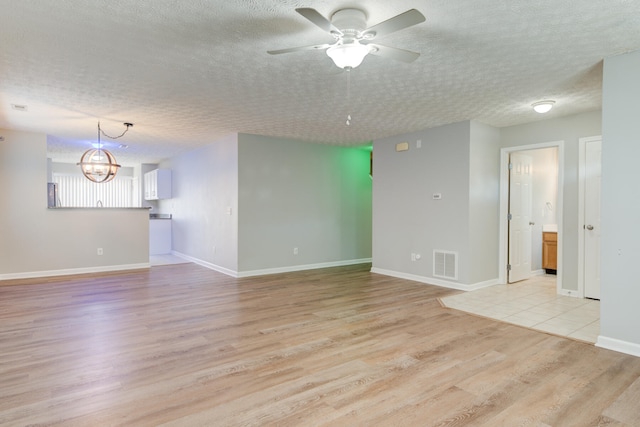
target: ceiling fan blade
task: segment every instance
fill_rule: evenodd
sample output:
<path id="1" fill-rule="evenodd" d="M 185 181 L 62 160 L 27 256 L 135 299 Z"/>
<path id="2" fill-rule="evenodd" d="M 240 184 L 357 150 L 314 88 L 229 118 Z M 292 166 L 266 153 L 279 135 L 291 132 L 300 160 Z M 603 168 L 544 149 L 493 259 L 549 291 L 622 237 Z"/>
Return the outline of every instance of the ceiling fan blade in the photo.
<path id="1" fill-rule="evenodd" d="M 327 32 L 342 35 L 343 33 L 328 20 L 313 8 L 297 8 L 296 11 L 297 12 L 317 26 L 323 30 Z"/>
<path id="2" fill-rule="evenodd" d="M 402 49 L 376 44 L 366 44 L 373 48 L 370 53 L 373 55 L 396 60 L 401 62 L 410 63 L 416 60 L 420 55 L 419 53 Z"/>
<path id="3" fill-rule="evenodd" d="M 316 50 L 325 49 L 331 46 L 331 44 L 323 44 L 321 45 L 303 46 L 277 50 L 273 50 L 267 51 L 268 54 L 275 55 L 293 52 L 311 50 Z"/>
<path id="4" fill-rule="evenodd" d="M 385 35 L 407 28 L 425 21 L 427 19 L 417 9 L 411 9 L 394 17 L 366 29 L 363 33 L 365 35 L 371 35 L 371 38 Z"/>

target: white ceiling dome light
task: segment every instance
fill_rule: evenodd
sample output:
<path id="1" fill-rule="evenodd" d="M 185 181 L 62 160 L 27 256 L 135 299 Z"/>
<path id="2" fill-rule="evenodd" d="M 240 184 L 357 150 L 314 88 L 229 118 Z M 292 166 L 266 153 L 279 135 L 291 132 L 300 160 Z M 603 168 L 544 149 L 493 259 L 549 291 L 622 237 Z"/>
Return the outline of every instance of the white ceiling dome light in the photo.
<path id="1" fill-rule="evenodd" d="M 553 107 L 555 103 L 555 101 L 551 100 L 544 100 L 532 104 L 533 109 L 538 113 L 543 114 L 549 112 Z"/>

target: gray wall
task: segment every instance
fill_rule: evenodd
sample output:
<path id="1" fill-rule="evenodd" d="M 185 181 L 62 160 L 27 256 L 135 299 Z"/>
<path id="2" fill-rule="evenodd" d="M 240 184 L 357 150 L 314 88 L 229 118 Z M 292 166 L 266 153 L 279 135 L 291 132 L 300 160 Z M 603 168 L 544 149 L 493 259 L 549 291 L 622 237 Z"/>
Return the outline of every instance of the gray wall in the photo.
<path id="1" fill-rule="evenodd" d="M 632 347 L 632 352 L 640 357 L 640 311 L 638 307 L 640 299 L 640 287 L 637 272 L 632 268 L 640 259 L 640 202 L 638 187 L 638 160 L 640 156 L 640 121 L 638 117 L 640 106 L 640 51 L 605 59 L 604 65 L 603 106 L 602 181 L 602 205 L 601 288 L 601 336 L 627 343 Z"/>
<path id="2" fill-rule="evenodd" d="M 246 272 L 327 263 L 347 263 L 371 258 L 371 179 L 369 175 L 369 163 L 370 151 L 362 148 L 352 148 L 306 143 L 256 135 L 239 134 L 239 192 L 238 263 L 240 272 Z M 293 248 L 298 248 L 298 255 L 294 254 Z"/>
<path id="3" fill-rule="evenodd" d="M 564 141 L 564 171 L 562 237 L 562 285 L 564 289 L 577 291 L 578 287 L 578 161 L 579 138 L 600 135 L 602 131 L 602 111 L 593 111 L 585 113 L 540 121 L 516 126 L 501 128 L 501 147 L 512 147 L 556 141 Z"/>
<path id="4" fill-rule="evenodd" d="M 498 191 L 496 186 L 498 174 L 497 161 L 492 157 L 497 155 L 497 132 L 481 125 L 473 125 L 469 122 L 462 122 L 404 135 L 374 141 L 373 262 L 374 272 L 383 270 L 427 279 L 433 276 L 433 250 L 453 251 L 458 253 L 458 283 L 468 285 L 496 277 L 497 251 L 481 250 L 482 242 L 492 248 L 498 246 L 497 220 L 492 217 L 485 235 L 479 230 L 496 210 Z M 396 143 L 409 142 L 409 151 L 395 152 Z M 483 254 L 480 260 L 472 262 L 472 251 Z M 420 254 L 420 259 L 412 262 L 411 253 Z M 441 193 L 441 200 L 433 200 L 433 193 Z M 476 158 L 471 158 L 472 139 Z M 470 198 L 473 178 L 473 202 Z M 488 167 L 482 162 L 487 159 L 490 163 Z M 417 148 L 417 140 L 421 141 L 421 148 Z M 485 176 L 488 168 L 490 176 Z M 492 154 L 485 155 L 485 150 Z"/>
<path id="5" fill-rule="evenodd" d="M 172 250 L 233 272 L 238 271 L 238 248 L 237 241 L 238 219 L 238 139 L 235 133 L 211 144 L 184 154 L 162 163 L 159 167 L 172 169 L 172 199 L 158 201 L 158 212 L 172 214 Z"/>
<path id="6" fill-rule="evenodd" d="M 5 141 L 0 143 L 0 191 L 1 197 L 0 218 L 0 278 L 37 276 L 76 269 L 91 271 L 107 270 L 115 266 L 148 266 L 148 214 L 146 210 L 99 209 L 55 210 L 47 209 L 47 151 L 46 138 L 44 134 L 2 130 Z M 104 255 L 97 256 L 97 247 L 103 247 Z"/>
<path id="7" fill-rule="evenodd" d="M 432 274 L 432 249 L 445 249 L 459 252 L 459 283 L 468 285 L 479 284 L 498 278 L 499 230 L 499 168 L 500 148 L 521 146 L 563 140 L 565 145 L 563 213 L 563 288 L 577 291 L 578 197 L 578 138 L 601 134 L 601 111 L 585 113 L 499 129 L 473 122 L 464 122 L 376 141 L 374 145 L 375 168 L 374 191 L 374 231 L 373 240 L 374 268 L 429 278 Z M 410 142 L 409 152 L 395 152 L 395 143 Z M 410 253 L 420 253 L 423 258 L 418 261 L 411 261 Z M 434 192 L 443 193 L 442 201 L 431 200 Z M 416 148 L 416 140 L 422 140 L 422 148 Z"/>
<path id="8" fill-rule="evenodd" d="M 472 121 L 471 124 L 469 160 L 470 164 L 469 175 L 469 216 L 470 276 L 469 283 L 480 283 L 496 279 L 498 275 L 499 227 L 499 186 L 500 174 L 499 163 L 500 157 L 499 148 L 500 136 L 499 129 Z"/>
<path id="9" fill-rule="evenodd" d="M 164 162 L 159 166 L 172 169 L 173 198 L 159 202 L 159 212 L 173 214 L 173 250 L 232 274 L 253 274 L 328 263 L 335 264 L 368 261 L 371 257 L 371 179 L 369 175 L 369 150 L 313 144 L 245 134 L 235 134 L 211 144 Z M 298 254 L 294 256 L 293 247 L 298 247 Z"/>

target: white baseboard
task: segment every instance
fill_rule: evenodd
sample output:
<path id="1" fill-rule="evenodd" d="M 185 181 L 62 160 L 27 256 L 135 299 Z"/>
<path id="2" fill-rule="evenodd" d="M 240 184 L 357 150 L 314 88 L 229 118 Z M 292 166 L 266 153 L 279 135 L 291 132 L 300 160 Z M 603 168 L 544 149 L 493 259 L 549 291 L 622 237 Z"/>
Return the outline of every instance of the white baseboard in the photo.
<path id="1" fill-rule="evenodd" d="M 371 272 L 384 275 L 418 282 L 452 289 L 468 291 L 472 291 L 488 287 L 499 284 L 499 280 L 497 278 L 486 281 L 468 285 L 425 276 L 414 275 L 412 274 L 383 269 L 372 267 Z"/>
<path id="2" fill-rule="evenodd" d="M 538 270 L 532 270 L 531 274 L 533 275 L 531 276 L 541 276 L 546 274 L 546 270 L 544 269 L 540 269 Z"/>
<path id="3" fill-rule="evenodd" d="M 228 269 L 175 251 L 171 251 L 173 255 L 221 273 L 237 278 L 252 277 L 273 274 L 292 272 L 316 269 L 362 264 L 372 262 L 372 258 L 349 260 L 323 263 L 309 264 L 256 270 L 244 271 L 240 272 Z"/>
<path id="4" fill-rule="evenodd" d="M 215 271 L 222 273 L 235 278 L 239 277 L 237 271 L 231 270 L 200 259 L 172 250 L 171 254 L 188 261 L 202 266 Z"/>
<path id="5" fill-rule="evenodd" d="M 629 342 L 607 337 L 600 335 L 597 340 L 595 346 L 611 350 L 618 352 L 640 357 L 640 344 L 634 343 Z"/>
<path id="6" fill-rule="evenodd" d="M 317 269 L 362 264 L 373 262 L 371 258 L 366 258 L 364 259 L 358 259 L 321 263 L 301 265 L 265 269 L 239 272 L 237 277 L 248 277 L 265 275 L 283 273 L 300 271 Z"/>
<path id="7" fill-rule="evenodd" d="M 131 264 L 91 267 L 42 271 L 5 274 L 0 275 L 0 281 L 5 280 L 25 279 L 47 277 L 85 274 L 107 272 L 121 271 L 143 269 L 150 269 L 150 263 L 140 263 L 136 264 Z"/>
<path id="8" fill-rule="evenodd" d="M 560 295 L 565 296 L 577 298 L 582 298 L 577 290 L 573 290 L 561 289 L 556 292 Z"/>

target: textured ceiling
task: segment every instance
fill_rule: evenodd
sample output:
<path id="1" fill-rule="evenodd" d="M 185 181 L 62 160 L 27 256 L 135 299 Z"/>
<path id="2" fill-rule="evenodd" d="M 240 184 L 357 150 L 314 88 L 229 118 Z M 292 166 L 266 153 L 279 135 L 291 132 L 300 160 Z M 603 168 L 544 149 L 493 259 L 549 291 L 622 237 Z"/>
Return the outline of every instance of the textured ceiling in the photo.
<path id="1" fill-rule="evenodd" d="M 427 1 L 257 0 L 56 0 L 0 0 L 0 128 L 48 133 L 50 155 L 60 161 L 76 161 L 96 138 L 98 119 L 106 133 L 120 135 L 125 121 L 136 124 L 127 135 L 116 142 L 103 138 L 121 163 L 153 162 L 208 143 L 234 132 L 257 134 L 333 144 L 354 145 L 380 138 L 470 119 L 500 127 L 598 109 L 601 105 L 602 58 L 640 49 L 640 0 L 439 0 Z M 347 72 L 337 69 L 323 51 L 306 51 L 274 56 L 265 53 L 269 50 L 331 42 L 332 38 L 293 10 L 298 7 L 313 7 L 326 17 L 343 7 L 359 7 L 367 13 L 370 26 L 415 7 L 426 16 L 426 22 L 375 40 L 379 43 L 422 53 L 414 63 L 408 64 L 369 55 L 360 67 L 350 72 L 350 98 L 347 97 Z M 529 105 L 546 97 L 556 100 L 556 107 L 546 116 L 537 115 Z M 11 104 L 27 105 L 27 112 L 13 109 Z M 353 119 L 349 127 L 344 122 L 349 111 Z"/>

